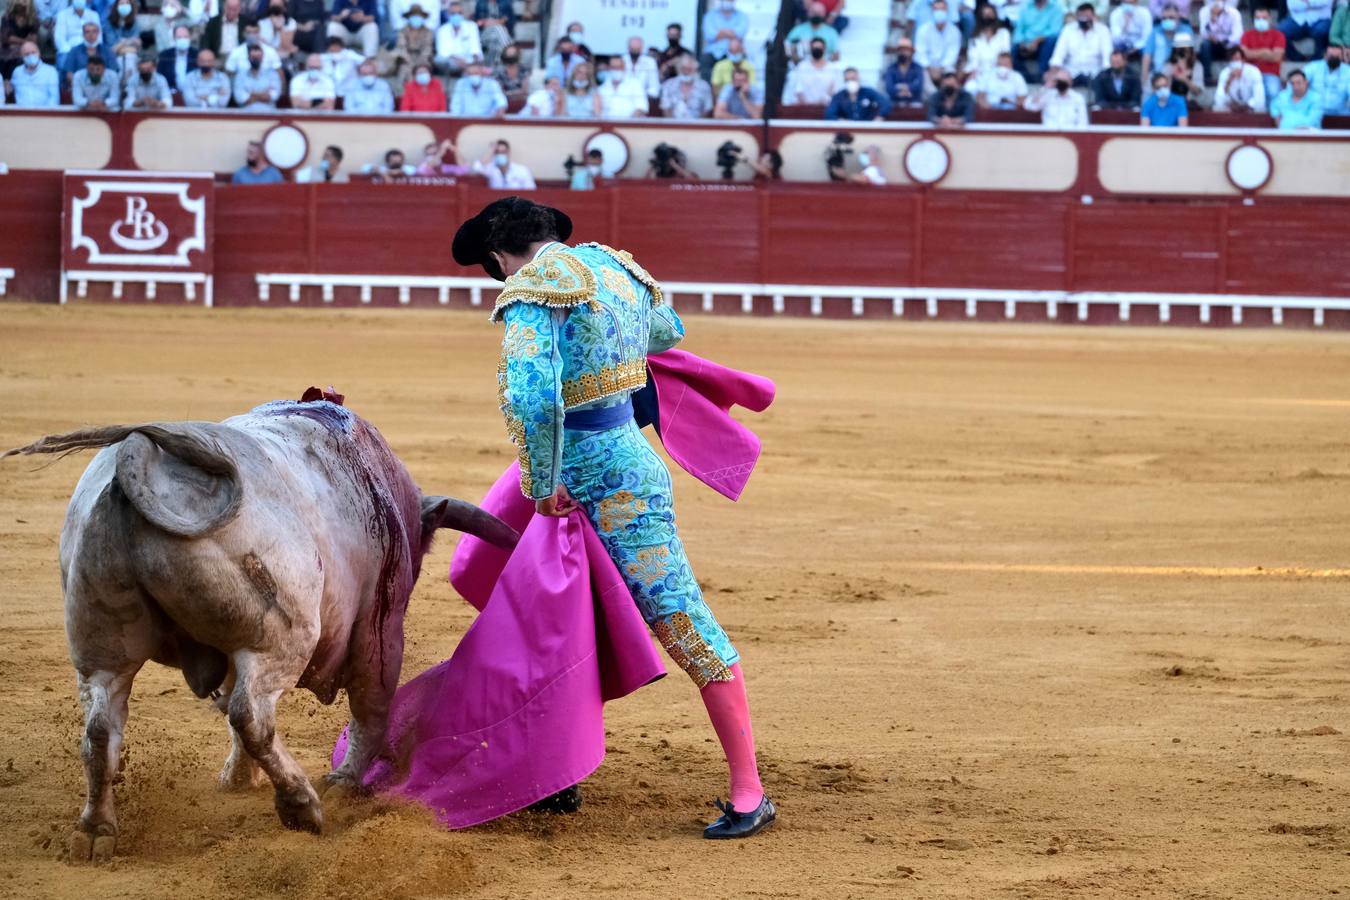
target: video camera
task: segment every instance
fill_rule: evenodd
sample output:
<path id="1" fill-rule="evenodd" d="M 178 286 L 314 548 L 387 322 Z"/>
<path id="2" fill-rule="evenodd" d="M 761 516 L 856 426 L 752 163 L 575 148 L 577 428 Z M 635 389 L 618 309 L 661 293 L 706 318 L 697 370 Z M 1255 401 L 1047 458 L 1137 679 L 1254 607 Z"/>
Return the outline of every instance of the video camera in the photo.
<path id="1" fill-rule="evenodd" d="M 840 132 L 835 134 L 832 143 L 826 148 L 825 159 L 827 170 L 831 180 L 836 181 L 846 180 L 846 176 L 843 171 L 846 164 L 846 157 L 855 151 L 851 148 L 855 137 L 849 132 Z"/>
<path id="2" fill-rule="evenodd" d="M 731 180 L 734 176 L 734 169 L 737 164 L 743 161 L 743 148 L 731 141 L 727 141 L 718 147 L 716 159 L 717 164 L 721 169 L 723 180 Z"/>
<path id="3" fill-rule="evenodd" d="M 684 154 L 675 146 L 662 142 L 654 148 L 652 157 L 649 162 L 650 166 L 655 170 L 656 177 L 665 178 L 676 178 L 679 174 L 675 166 L 678 165 L 683 166 Z"/>

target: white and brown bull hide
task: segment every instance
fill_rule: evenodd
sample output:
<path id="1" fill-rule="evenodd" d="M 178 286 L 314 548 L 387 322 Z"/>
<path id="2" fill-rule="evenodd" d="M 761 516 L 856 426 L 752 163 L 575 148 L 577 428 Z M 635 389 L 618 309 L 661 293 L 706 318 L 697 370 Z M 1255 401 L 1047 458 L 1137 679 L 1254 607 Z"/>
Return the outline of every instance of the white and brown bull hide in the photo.
<path id="1" fill-rule="evenodd" d="M 443 497 L 424 497 L 379 433 L 337 401 L 273 402 L 221 423 L 190 422 L 108 427 L 49 437 L 9 453 L 64 453 L 101 446 L 73 493 L 61 536 L 60 555 L 67 636 L 86 722 L 81 748 L 89 791 L 72 843 L 71 861 L 106 858 L 114 852 L 117 832 L 112 786 L 118 767 L 132 679 L 148 660 L 180 668 L 197 697 L 211 698 L 227 718 L 233 745 L 220 776 L 223 787 L 242 790 L 271 779 L 279 818 L 288 827 L 319 832 L 324 818 L 318 795 L 275 731 L 275 708 L 283 691 L 305 686 L 327 704 L 345 687 L 351 709 L 351 743 L 343 763 L 324 780 L 351 786 L 384 741 L 389 701 L 399 679 L 406 605 L 436 527 L 454 527 L 504 547 L 514 545 L 516 532 L 474 505 Z"/>

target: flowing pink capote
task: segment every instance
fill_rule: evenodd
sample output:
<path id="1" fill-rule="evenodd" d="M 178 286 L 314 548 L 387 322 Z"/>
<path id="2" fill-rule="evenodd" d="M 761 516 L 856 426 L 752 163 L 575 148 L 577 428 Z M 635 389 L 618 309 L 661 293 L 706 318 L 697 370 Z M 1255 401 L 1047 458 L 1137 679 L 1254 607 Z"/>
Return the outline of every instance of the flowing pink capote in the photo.
<path id="1" fill-rule="evenodd" d="M 560 519 L 536 516 L 531 502 L 520 495 L 518 462 L 507 469 L 479 505 L 522 533 L 518 546 L 509 553 L 467 534 L 460 539 L 449 573 L 454 588 L 481 612 L 450 658 L 399 687 L 392 702 L 387 743 L 362 779 L 368 787 L 427 805 L 448 828 L 468 827 L 513 812 L 583 780 L 598 767 L 605 753 L 602 705 L 665 675 L 664 667 L 626 587 L 589 520 L 579 513 Z M 660 434 L 670 456 L 691 474 L 735 501 L 740 496 L 761 450 L 758 437 L 727 415 L 731 404 L 761 411 L 773 400 L 774 388 L 769 379 L 722 367 L 684 351 L 672 350 L 649 358 L 651 379 L 658 397 Z M 348 742 L 345 729 L 334 748 L 333 765 L 339 765 Z"/>

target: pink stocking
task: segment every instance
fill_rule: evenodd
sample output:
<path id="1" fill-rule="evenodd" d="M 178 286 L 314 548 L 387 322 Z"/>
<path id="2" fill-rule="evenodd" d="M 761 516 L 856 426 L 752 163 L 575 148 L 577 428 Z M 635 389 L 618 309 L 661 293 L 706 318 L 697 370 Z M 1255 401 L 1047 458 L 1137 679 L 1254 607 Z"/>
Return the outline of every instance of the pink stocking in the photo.
<path id="1" fill-rule="evenodd" d="M 730 668 L 736 679 L 728 682 L 709 682 L 700 692 L 727 760 L 730 773 L 730 801 L 737 812 L 752 812 L 763 798 L 763 790 L 758 774 L 754 741 L 743 674 L 739 663 Z"/>

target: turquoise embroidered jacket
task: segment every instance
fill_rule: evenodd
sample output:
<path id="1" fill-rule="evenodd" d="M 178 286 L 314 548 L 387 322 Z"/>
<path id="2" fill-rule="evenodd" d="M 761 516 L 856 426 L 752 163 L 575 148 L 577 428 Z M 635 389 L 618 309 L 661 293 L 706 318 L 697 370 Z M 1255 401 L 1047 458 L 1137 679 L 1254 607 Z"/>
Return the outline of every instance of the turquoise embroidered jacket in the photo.
<path id="1" fill-rule="evenodd" d="M 506 326 L 498 372 L 499 399 L 509 434 L 520 458 L 522 493 L 535 500 L 550 496 L 558 483 L 563 442 L 562 432 L 566 411 L 581 408 L 615 405 L 646 384 L 646 355 L 671 349 L 684 335 L 683 325 L 673 309 L 665 304 L 660 286 L 628 253 L 593 243 L 572 247 L 555 241 L 541 248 L 535 259 L 507 279 L 492 313 L 492 321 L 503 321 Z"/>

